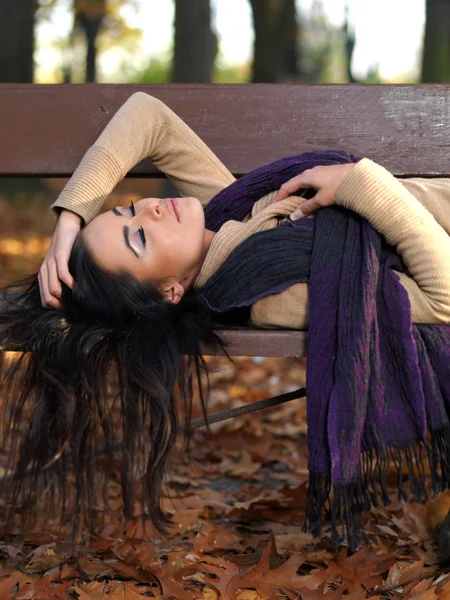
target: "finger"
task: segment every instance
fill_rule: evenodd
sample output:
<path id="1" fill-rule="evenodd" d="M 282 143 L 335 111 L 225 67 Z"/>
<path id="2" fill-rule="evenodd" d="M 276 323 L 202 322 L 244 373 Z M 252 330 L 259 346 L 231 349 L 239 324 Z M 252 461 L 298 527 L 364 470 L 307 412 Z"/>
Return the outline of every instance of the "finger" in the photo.
<path id="1" fill-rule="evenodd" d="M 273 203 L 284 199 L 289 196 L 294 194 L 301 188 L 305 188 L 310 187 L 309 179 L 307 171 L 299 175 L 292 178 L 283 184 L 278 191 L 273 199 Z"/>
<path id="2" fill-rule="evenodd" d="M 62 305 L 60 301 L 57 298 L 53 297 L 49 297 L 49 298 L 43 306 L 44 308 L 49 309 L 56 309 L 56 310 L 60 309 Z"/>
<path id="3" fill-rule="evenodd" d="M 61 283 L 58 276 L 56 261 L 52 260 L 48 262 L 47 278 L 48 282 L 48 290 L 50 294 L 53 298 L 60 299 L 62 292 L 62 288 Z"/>
<path id="4" fill-rule="evenodd" d="M 309 216 L 315 212 L 321 207 L 317 201 L 315 196 L 313 199 L 304 202 L 290 215 L 290 219 L 293 221 Z"/>
<path id="5" fill-rule="evenodd" d="M 40 297 L 43 308 L 51 308 L 51 302 L 52 298 L 48 288 L 47 279 L 47 267 L 46 263 L 44 263 L 38 275 L 38 279 L 40 292 Z"/>
<path id="6" fill-rule="evenodd" d="M 68 264 L 67 259 L 58 256 L 56 266 L 57 264 L 57 271 L 59 280 L 63 282 L 72 290 L 74 284 L 74 280 L 68 269 Z"/>
<path id="7" fill-rule="evenodd" d="M 42 306 L 44 306 L 45 302 L 43 292 L 43 285 L 41 276 L 41 272 L 39 272 L 38 275 L 38 282 L 39 286 L 40 298 Z"/>

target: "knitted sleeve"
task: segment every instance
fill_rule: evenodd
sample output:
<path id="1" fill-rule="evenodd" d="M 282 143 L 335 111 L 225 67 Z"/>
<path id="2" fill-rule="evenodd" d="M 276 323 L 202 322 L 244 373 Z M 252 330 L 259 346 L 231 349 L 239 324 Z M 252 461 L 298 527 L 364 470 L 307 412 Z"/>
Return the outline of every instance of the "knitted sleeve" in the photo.
<path id="1" fill-rule="evenodd" d="M 354 211 L 366 218 L 386 239 L 399 253 L 409 272 L 410 277 L 404 274 L 399 274 L 402 285 L 407 289 L 414 312 L 413 321 L 425 323 L 450 323 L 450 236 L 444 228 L 405 186 L 384 168 L 365 157 L 352 169 L 339 186 L 335 197 L 336 203 Z M 450 186 L 446 194 L 450 195 Z"/>
<path id="2" fill-rule="evenodd" d="M 234 177 L 217 157 L 183 120 L 161 101 L 143 92 L 137 92 L 131 96 L 113 117 L 97 140 L 87 151 L 76 170 L 53 205 L 52 210 L 56 213 L 65 208 L 79 214 L 87 224 L 98 214 L 107 196 L 131 168 L 146 158 L 150 158 L 159 169 L 170 178 L 182 195 L 197 197 L 204 206 L 221 190 L 234 181 Z"/>
<path id="3" fill-rule="evenodd" d="M 365 158 L 349 174 L 338 189 L 337 202 L 348 207 L 365 216 L 399 251 L 412 276 L 398 273 L 401 283 L 407 291 L 411 302 L 412 320 L 416 323 L 450 323 L 450 259 L 449 255 L 450 233 L 450 179 L 444 178 L 429 179 L 423 178 L 396 179 L 389 172 Z M 307 284 L 299 283 L 278 294 L 271 294 L 255 302 L 251 308 L 251 321 L 254 326 L 264 328 L 281 328 L 308 329 L 308 297 Z"/>

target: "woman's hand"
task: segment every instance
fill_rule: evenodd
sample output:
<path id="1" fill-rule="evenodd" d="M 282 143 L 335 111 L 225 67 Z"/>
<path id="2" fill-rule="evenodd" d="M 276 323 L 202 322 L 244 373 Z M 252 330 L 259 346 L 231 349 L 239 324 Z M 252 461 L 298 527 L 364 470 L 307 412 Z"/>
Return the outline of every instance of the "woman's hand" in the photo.
<path id="1" fill-rule="evenodd" d="M 282 200 L 291 195 L 295 194 L 299 189 L 314 188 L 317 192 L 314 197 L 301 203 L 301 207 L 297 208 L 291 215 L 291 220 L 295 220 L 310 215 L 320 208 L 334 204 L 336 191 L 342 181 L 353 167 L 356 166 L 354 162 L 340 165 L 319 166 L 309 169 L 285 182 L 280 188 L 274 198 L 272 203 Z"/>
<path id="2" fill-rule="evenodd" d="M 67 210 L 62 210 L 59 216 L 49 249 L 39 272 L 38 278 L 40 289 L 41 303 L 44 308 L 53 308 L 57 309 L 61 307 L 60 299 L 62 292 L 61 280 L 72 289 L 74 281 L 69 272 L 68 263 L 70 255 L 75 239 L 81 228 L 82 222 L 82 218 L 74 212 Z"/>

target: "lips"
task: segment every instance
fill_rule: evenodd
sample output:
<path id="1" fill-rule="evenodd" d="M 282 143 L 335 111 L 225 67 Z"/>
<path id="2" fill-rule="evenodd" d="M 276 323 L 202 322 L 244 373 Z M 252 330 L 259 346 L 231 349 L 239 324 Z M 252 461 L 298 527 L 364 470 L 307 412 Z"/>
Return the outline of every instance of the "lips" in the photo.
<path id="1" fill-rule="evenodd" d="M 178 220 L 179 223 L 180 221 L 179 207 L 178 200 L 173 198 L 169 200 L 169 205 L 177 220 Z"/>
<path id="2" fill-rule="evenodd" d="M 174 216 L 174 218 L 178 220 L 175 210 L 174 205 L 173 207 L 172 199 L 166 199 L 165 202 L 165 204 L 170 213 Z"/>

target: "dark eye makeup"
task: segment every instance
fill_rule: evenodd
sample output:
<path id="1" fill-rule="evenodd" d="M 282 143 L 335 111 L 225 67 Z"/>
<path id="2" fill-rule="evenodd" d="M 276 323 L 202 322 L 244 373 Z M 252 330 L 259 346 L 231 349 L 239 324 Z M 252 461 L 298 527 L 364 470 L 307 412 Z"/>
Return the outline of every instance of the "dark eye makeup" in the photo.
<path id="1" fill-rule="evenodd" d="M 146 237 L 144 231 L 142 227 L 141 226 L 138 230 L 139 235 L 144 248 L 146 247 Z M 130 206 L 129 208 L 132 216 L 135 216 L 135 208 L 134 204 L 132 200 L 130 200 Z"/>
<path id="2" fill-rule="evenodd" d="M 138 230 L 142 243 L 145 249 L 146 245 L 146 237 L 144 231 L 142 227 L 141 226 Z"/>

